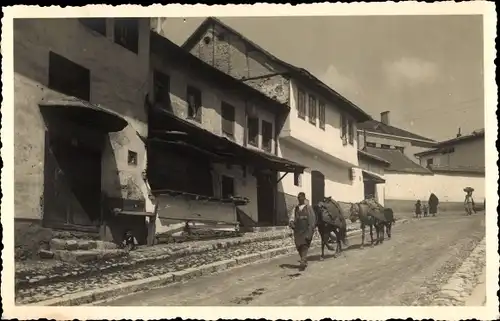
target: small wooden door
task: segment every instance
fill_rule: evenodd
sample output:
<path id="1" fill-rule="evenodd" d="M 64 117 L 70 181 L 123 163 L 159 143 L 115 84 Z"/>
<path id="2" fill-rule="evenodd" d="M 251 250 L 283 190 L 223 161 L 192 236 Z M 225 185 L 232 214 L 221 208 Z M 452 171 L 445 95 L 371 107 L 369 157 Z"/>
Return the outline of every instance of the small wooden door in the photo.
<path id="1" fill-rule="evenodd" d="M 272 174 L 259 173 L 257 176 L 257 197 L 258 217 L 258 221 L 259 225 L 272 225 L 276 223 L 277 218 L 275 214 L 275 176 Z"/>
<path id="2" fill-rule="evenodd" d="M 45 151 L 44 208 L 44 224 L 49 227 L 96 231 L 100 222 L 101 212 L 101 151 L 90 147 L 74 137 L 65 137 L 48 134 Z"/>
<path id="3" fill-rule="evenodd" d="M 324 174 L 319 171 L 317 171 L 313 170 L 312 172 L 311 170 L 311 194 L 310 198 L 311 202 L 311 205 L 315 205 L 324 200 L 325 194 L 325 179 Z M 307 194 L 305 198 L 309 198 Z"/>

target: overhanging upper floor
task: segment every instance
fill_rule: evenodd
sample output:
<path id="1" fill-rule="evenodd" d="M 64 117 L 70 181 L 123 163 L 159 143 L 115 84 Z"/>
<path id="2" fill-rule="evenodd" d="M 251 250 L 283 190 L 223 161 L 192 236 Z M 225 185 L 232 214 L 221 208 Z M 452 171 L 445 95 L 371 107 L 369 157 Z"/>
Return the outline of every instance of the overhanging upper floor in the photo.
<path id="1" fill-rule="evenodd" d="M 267 170 L 282 172 L 291 172 L 302 173 L 306 167 L 295 162 L 261 151 L 254 149 L 247 148 L 229 139 L 217 135 L 196 125 L 188 120 L 182 119 L 167 111 L 157 108 L 153 108 L 150 114 L 150 130 L 148 140 L 164 144 L 175 145 L 188 150 L 195 150 L 206 155 L 213 160 L 230 164 L 250 166 L 260 171 Z"/>

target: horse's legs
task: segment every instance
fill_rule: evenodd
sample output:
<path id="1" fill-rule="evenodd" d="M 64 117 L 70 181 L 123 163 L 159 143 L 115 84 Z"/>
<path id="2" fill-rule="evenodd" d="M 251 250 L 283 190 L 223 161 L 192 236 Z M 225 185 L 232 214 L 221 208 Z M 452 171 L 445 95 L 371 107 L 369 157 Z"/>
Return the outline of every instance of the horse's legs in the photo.
<path id="1" fill-rule="evenodd" d="M 379 234 L 381 239 L 380 240 L 380 244 L 382 244 L 384 242 L 385 238 L 385 227 L 386 229 L 385 223 L 381 223 L 383 224 L 380 224 L 380 229 Z"/>
<path id="2" fill-rule="evenodd" d="M 371 244 L 372 248 L 374 246 L 373 231 L 373 225 L 370 225 L 370 230 Z"/>
<path id="3" fill-rule="evenodd" d="M 364 248 L 365 234 L 365 224 L 362 223 L 361 225 L 362 235 L 362 240 L 360 248 Z"/>
<path id="4" fill-rule="evenodd" d="M 392 222 L 389 222 L 386 230 L 388 238 L 388 239 L 392 239 L 391 238 Z"/>

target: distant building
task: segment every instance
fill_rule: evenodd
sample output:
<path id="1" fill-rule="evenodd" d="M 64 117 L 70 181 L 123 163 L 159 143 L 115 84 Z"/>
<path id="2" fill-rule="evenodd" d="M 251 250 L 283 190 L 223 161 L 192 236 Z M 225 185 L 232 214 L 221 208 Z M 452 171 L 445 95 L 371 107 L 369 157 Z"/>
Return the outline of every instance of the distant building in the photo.
<path id="1" fill-rule="evenodd" d="M 275 100 L 290 107 L 290 112 L 276 121 L 278 138 L 277 154 L 307 166 L 304 174 L 296 173 L 290 176 L 283 172 L 278 176 L 281 206 L 279 212 L 284 213 L 295 205 L 298 192 L 305 192 L 307 197 L 312 203 L 316 203 L 326 196 L 330 196 L 339 201 L 346 202 L 360 201 L 363 197 L 363 188 L 362 173 L 358 166 L 358 144 L 356 134 L 357 123 L 372 119 L 365 112 L 304 69 L 296 67 L 279 59 L 238 32 L 215 18 L 207 18 L 182 46 L 197 57 L 236 79 Z"/>
<path id="2" fill-rule="evenodd" d="M 381 205 L 385 205 L 385 170 L 391 163 L 379 157 L 362 150 L 358 150 L 359 165 L 362 170 L 364 189 L 364 199 L 375 198 Z"/>
<path id="3" fill-rule="evenodd" d="M 377 148 L 400 151 L 404 155 L 412 161 L 418 163 L 418 160 L 414 154 L 420 152 L 432 147 L 436 143 L 434 140 L 422 136 L 399 128 L 392 125 L 391 126 L 389 110 L 381 113 L 381 121 L 371 120 L 358 124 L 358 129 L 359 145 L 360 149 L 369 148 Z"/>
<path id="4" fill-rule="evenodd" d="M 439 170 L 453 170 L 457 171 L 464 170 L 484 172 L 485 168 L 485 134 L 484 129 L 474 131 L 468 135 L 463 135 L 459 132 L 455 138 L 444 141 L 434 144 L 433 148 L 429 150 L 421 152 L 415 154 L 415 157 L 420 160 L 420 165 L 428 167 L 434 171 Z"/>

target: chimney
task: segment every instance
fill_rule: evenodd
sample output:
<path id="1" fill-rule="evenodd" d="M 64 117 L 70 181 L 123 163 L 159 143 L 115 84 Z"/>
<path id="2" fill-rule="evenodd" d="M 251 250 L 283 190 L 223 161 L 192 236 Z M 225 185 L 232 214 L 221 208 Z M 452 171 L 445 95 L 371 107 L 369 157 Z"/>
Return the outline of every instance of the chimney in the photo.
<path id="1" fill-rule="evenodd" d="M 456 136 L 457 138 L 462 136 L 461 132 L 461 128 L 459 126 L 458 132 Z"/>
<path id="2" fill-rule="evenodd" d="M 385 112 L 381 112 L 381 122 L 386 125 L 390 125 L 389 115 L 389 111 L 383 111 Z"/>

